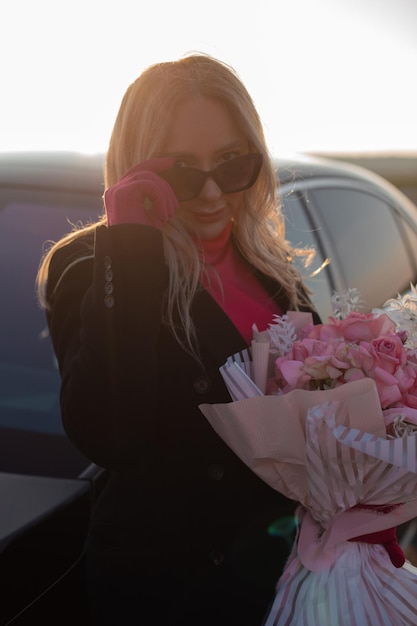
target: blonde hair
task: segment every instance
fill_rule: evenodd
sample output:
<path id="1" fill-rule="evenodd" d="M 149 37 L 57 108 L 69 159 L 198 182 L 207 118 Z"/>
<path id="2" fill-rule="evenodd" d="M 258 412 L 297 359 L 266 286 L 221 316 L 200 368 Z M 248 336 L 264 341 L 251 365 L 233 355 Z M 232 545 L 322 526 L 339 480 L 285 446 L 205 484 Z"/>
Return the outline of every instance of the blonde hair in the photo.
<path id="1" fill-rule="evenodd" d="M 122 100 L 111 136 L 106 158 L 104 176 L 106 189 L 118 182 L 131 166 L 158 154 L 167 136 L 178 104 L 187 98 L 201 96 L 219 100 L 230 111 L 239 129 L 247 139 L 251 148 L 263 156 L 263 164 L 259 177 L 252 188 L 243 193 L 242 205 L 233 223 L 233 234 L 236 245 L 249 263 L 266 275 L 277 280 L 290 308 L 308 305 L 308 292 L 302 285 L 301 276 L 291 262 L 294 255 L 311 255 L 311 251 L 293 250 L 285 240 L 284 225 L 277 195 L 277 179 L 267 147 L 261 122 L 251 97 L 233 68 L 209 55 L 192 54 L 175 61 L 156 64 L 149 67 L 129 86 Z M 190 235 L 175 217 L 162 227 L 165 259 L 169 269 L 169 284 L 165 302 L 165 323 L 169 325 L 184 348 L 197 355 L 198 347 L 190 312 L 191 303 L 199 284 L 201 265 L 196 248 L 192 243 Z M 37 280 L 41 305 L 48 307 L 45 294 L 48 269 L 51 257 L 57 249 L 95 229 L 98 224 L 105 223 L 104 215 L 97 223 L 85 226 L 65 236 L 48 251 L 41 264 Z"/>

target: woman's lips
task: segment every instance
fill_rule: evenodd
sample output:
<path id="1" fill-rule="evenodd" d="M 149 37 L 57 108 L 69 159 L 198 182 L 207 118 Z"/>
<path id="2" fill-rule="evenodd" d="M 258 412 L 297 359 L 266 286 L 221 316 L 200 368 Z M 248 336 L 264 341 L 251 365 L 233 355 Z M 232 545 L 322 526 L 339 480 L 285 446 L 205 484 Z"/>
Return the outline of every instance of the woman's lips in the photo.
<path id="1" fill-rule="evenodd" d="M 223 208 L 213 211 L 197 211 L 193 212 L 193 218 L 198 221 L 206 223 L 211 222 L 218 221 L 223 216 L 224 210 Z"/>

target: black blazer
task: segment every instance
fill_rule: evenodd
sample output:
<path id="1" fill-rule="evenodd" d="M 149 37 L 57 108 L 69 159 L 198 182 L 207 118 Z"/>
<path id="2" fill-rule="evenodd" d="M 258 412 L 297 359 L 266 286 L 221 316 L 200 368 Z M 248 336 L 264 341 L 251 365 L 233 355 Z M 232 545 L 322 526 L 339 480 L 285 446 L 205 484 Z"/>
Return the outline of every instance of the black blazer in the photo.
<path id="1" fill-rule="evenodd" d="M 154 228 L 136 225 L 100 226 L 92 236 L 74 242 L 56 252 L 51 262 L 47 291 L 51 302 L 48 322 L 62 377 L 62 420 L 68 436 L 85 455 L 98 464 L 112 470 L 110 480 L 94 512 L 91 522 L 91 536 L 99 546 L 115 547 L 125 554 L 121 566 L 124 570 L 145 572 L 148 580 L 164 573 L 177 580 L 180 588 L 208 588 L 227 571 L 229 589 L 231 577 L 257 588 L 271 593 L 288 554 L 292 536 L 286 536 L 286 524 L 296 505 L 271 489 L 252 473 L 216 434 L 198 408 L 201 403 L 230 402 L 230 397 L 218 370 L 228 356 L 246 347 L 245 342 L 231 321 L 204 288 L 196 295 L 192 310 L 204 368 L 180 347 L 169 328 L 161 324 L 164 290 L 167 284 L 167 270 L 164 264 L 161 233 Z M 259 278 L 284 311 L 288 304 L 280 298 L 279 285 L 259 274 Z"/>

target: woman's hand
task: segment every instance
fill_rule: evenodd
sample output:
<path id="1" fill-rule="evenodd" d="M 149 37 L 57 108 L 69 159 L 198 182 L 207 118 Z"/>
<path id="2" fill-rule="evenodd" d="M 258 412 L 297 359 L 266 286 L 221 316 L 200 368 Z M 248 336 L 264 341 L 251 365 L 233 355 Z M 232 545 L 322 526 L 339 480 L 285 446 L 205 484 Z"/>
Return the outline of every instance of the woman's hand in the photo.
<path id="1" fill-rule="evenodd" d="M 174 216 L 179 205 L 178 201 L 170 185 L 157 174 L 173 166 L 175 159 L 168 157 L 162 157 L 149 160 L 134 166 L 114 185 L 106 190 L 103 197 L 109 226 L 130 223 L 150 225 L 160 229 L 165 222 Z"/>

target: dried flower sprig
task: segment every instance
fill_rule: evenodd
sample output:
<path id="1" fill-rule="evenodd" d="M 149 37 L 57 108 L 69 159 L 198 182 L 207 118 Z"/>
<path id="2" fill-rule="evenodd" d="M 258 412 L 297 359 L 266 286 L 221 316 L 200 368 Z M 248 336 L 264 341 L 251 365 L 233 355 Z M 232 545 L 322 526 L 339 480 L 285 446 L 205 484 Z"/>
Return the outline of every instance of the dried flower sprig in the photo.
<path id="1" fill-rule="evenodd" d="M 331 302 L 333 311 L 333 316 L 337 319 L 343 319 L 353 312 L 359 311 L 363 308 L 364 302 L 362 299 L 361 292 L 355 288 L 349 288 L 342 292 L 334 292 L 331 298 Z"/>
<path id="2" fill-rule="evenodd" d="M 382 309 L 373 309 L 375 314 L 387 313 L 392 320 L 396 323 L 396 330 L 399 335 L 402 335 L 404 344 L 409 351 L 417 351 L 417 288 L 411 284 L 410 291 L 403 295 L 398 294 L 397 298 L 390 298 L 384 304 Z"/>
<path id="3" fill-rule="evenodd" d="M 297 338 L 296 330 L 294 324 L 288 319 L 288 315 L 274 315 L 273 319 L 274 321 L 268 327 L 267 332 L 270 343 L 270 351 L 273 355 L 282 356 L 288 353 Z"/>

